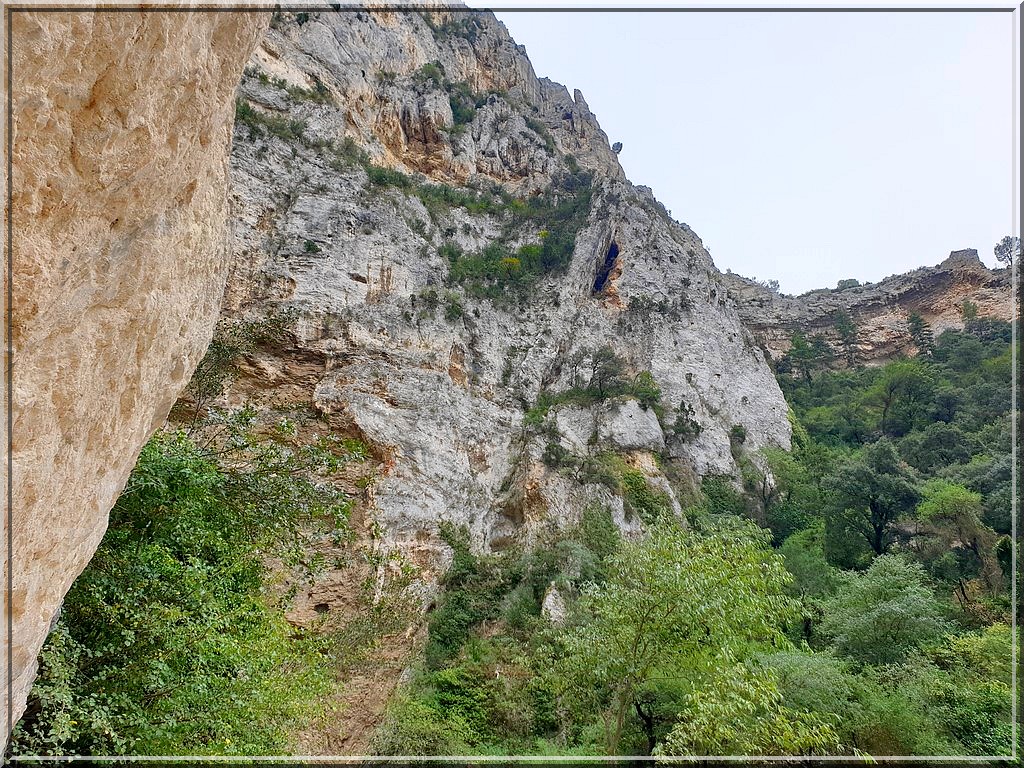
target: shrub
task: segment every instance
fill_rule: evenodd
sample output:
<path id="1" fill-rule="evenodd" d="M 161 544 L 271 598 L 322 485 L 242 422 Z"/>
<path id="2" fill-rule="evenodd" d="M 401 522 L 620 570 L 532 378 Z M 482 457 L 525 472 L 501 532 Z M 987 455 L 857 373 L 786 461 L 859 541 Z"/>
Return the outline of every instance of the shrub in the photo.
<path id="1" fill-rule="evenodd" d="M 437 86 L 441 86 L 445 80 L 444 69 L 438 61 L 423 64 L 412 76 L 414 81 L 420 84 L 432 83 Z"/>
<path id="2" fill-rule="evenodd" d="M 509 577 L 502 569 L 500 559 L 494 556 L 477 558 L 469 549 L 468 531 L 445 527 L 441 531 L 443 540 L 453 549 L 453 560 L 444 578 L 445 595 L 431 615 L 428 624 L 428 639 L 424 654 L 429 669 L 437 669 L 457 653 L 474 627 L 482 621 L 497 614 L 501 599 L 511 588 Z"/>
<path id="3" fill-rule="evenodd" d="M 634 469 L 625 469 L 620 476 L 627 510 L 631 513 L 636 515 L 646 524 L 652 524 L 661 516 L 670 514 L 672 510 L 670 500 L 666 494 L 652 488 L 646 477 L 641 471 Z"/>
<path id="4" fill-rule="evenodd" d="M 462 318 L 465 313 L 461 298 L 458 293 L 450 292 L 447 295 L 447 302 L 445 312 L 445 318 L 450 322 L 454 322 Z"/>
<path id="5" fill-rule="evenodd" d="M 347 508 L 343 498 L 326 487 L 301 479 L 304 469 L 315 469 L 297 455 L 254 440 L 250 431 L 236 431 L 227 443 L 249 445 L 240 453 L 229 451 L 223 466 L 182 433 L 158 432 L 144 448 L 125 490 L 111 512 L 109 528 L 94 557 L 65 598 L 61 620 L 45 647 L 28 714 L 12 738 L 13 753 L 54 754 L 278 754 L 286 748 L 288 733 L 310 715 L 317 696 L 330 688 L 330 674 L 313 656 L 318 655 L 315 639 L 295 633 L 263 595 L 263 552 L 267 546 L 300 549 L 300 527 L 327 514 L 330 527 L 337 527 Z"/>
<path id="6" fill-rule="evenodd" d="M 544 143 L 548 153 L 554 155 L 556 151 L 556 147 L 555 142 L 549 130 L 537 119 L 527 116 L 525 122 L 528 128 L 540 137 Z"/>
<path id="7" fill-rule="evenodd" d="M 645 409 L 653 407 L 659 403 L 661 395 L 661 390 L 650 371 L 641 371 L 634 379 L 630 388 L 630 392 L 639 402 Z"/>
<path id="8" fill-rule="evenodd" d="M 495 201 L 474 212 L 494 212 L 510 210 L 513 216 L 507 226 L 509 231 L 534 222 L 549 234 L 538 243 L 524 245 L 515 252 L 500 243 L 493 243 L 477 254 L 461 254 L 457 262 L 453 261 L 448 278 L 448 282 L 461 285 L 471 294 L 501 302 L 517 299 L 543 276 L 563 271 L 571 260 L 577 234 L 584 224 L 589 213 L 591 199 L 590 176 L 586 174 L 560 176 L 545 193 L 523 201 L 500 198 L 500 205 Z M 519 269 L 510 270 L 506 259 L 519 259 Z"/>
<path id="9" fill-rule="evenodd" d="M 382 167 L 370 164 L 366 168 L 369 184 L 373 187 L 396 187 L 405 190 L 413 188 L 413 180 L 407 175 L 397 170 Z"/>
<path id="10" fill-rule="evenodd" d="M 694 418 L 695 413 L 693 408 L 684 401 L 680 405 L 678 413 L 671 430 L 673 434 L 687 440 L 695 438 L 701 434 L 702 426 Z"/>
<path id="11" fill-rule="evenodd" d="M 724 475 L 708 475 L 703 478 L 701 485 L 701 490 L 706 502 L 708 511 L 713 514 L 724 514 L 741 515 L 745 513 L 746 507 L 742 494 L 734 488 L 729 477 Z"/>
<path id="12" fill-rule="evenodd" d="M 375 733 L 372 744 L 373 752 L 380 755 L 459 755 L 472 753 L 471 744 L 477 740 L 468 725 L 456 718 L 447 718 L 426 703 L 406 696 L 399 696 L 388 708 L 384 721 Z"/>
<path id="13" fill-rule="evenodd" d="M 343 141 L 334 143 L 330 145 L 329 150 L 333 156 L 329 161 L 332 167 L 336 170 L 342 170 L 349 166 L 365 166 L 369 164 L 369 160 L 368 156 L 351 137 L 346 137 Z"/>
<path id="14" fill-rule="evenodd" d="M 278 116 L 265 114 L 253 108 L 251 104 L 244 98 L 237 98 L 236 102 L 235 119 L 237 124 L 246 126 L 253 135 L 258 136 L 271 135 L 286 141 L 303 139 L 306 126 L 305 121 Z"/>
<path id="15" fill-rule="evenodd" d="M 943 608 L 929 587 L 926 573 L 920 565 L 911 563 L 896 555 L 884 555 L 877 558 L 864 573 L 845 572 L 838 574 L 838 592 L 825 604 L 825 613 L 820 628 L 821 634 L 832 640 L 838 652 L 867 664 L 885 664 L 901 661 L 914 647 L 939 638 L 949 629 Z"/>

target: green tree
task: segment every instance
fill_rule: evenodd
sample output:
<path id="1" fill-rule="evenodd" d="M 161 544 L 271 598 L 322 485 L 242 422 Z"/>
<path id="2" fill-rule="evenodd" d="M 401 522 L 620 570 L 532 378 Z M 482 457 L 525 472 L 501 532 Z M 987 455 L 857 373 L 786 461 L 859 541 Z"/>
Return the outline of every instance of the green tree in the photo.
<path id="1" fill-rule="evenodd" d="M 338 531 L 348 508 L 343 495 L 304 477 L 307 471 L 326 470 L 333 462 L 305 461 L 298 452 L 249 443 L 248 431 L 236 429 L 227 442 L 237 444 L 223 464 L 180 432 L 158 432 L 144 448 L 124 492 L 111 511 L 109 527 L 92 561 L 66 596 L 60 621 L 46 644 L 27 714 L 12 737 L 11 752 L 25 754 L 280 754 L 287 746 L 288 733 L 312 716 L 317 697 L 332 685 L 314 639 L 299 634 L 266 602 L 263 553 L 270 546 L 283 553 L 304 551 L 296 536 L 307 526 L 318 533 Z"/>
<path id="2" fill-rule="evenodd" d="M 924 429 L 915 430 L 903 438 L 899 444 L 900 453 L 912 467 L 926 474 L 932 474 L 940 468 L 969 461 L 976 446 L 975 441 L 957 426 L 941 422 L 936 422 L 927 425 Z"/>
<path id="3" fill-rule="evenodd" d="M 919 497 L 912 476 L 903 465 L 891 441 L 883 439 L 862 449 L 861 453 L 844 463 L 825 483 L 832 491 L 829 522 L 830 534 L 852 534 L 863 538 L 877 556 L 887 552 L 893 541 L 893 527 L 901 516 L 912 512 Z"/>
<path id="4" fill-rule="evenodd" d="M 919 355 L 927 357 L 931 355 L 934 350 L 934 341 L 932 332 L 930 326 L 922 317 L 919 313 L 914 312 L 909 315 L 908 324 L 911 336 Z"/>
<path id="5" fill-rule="evenodd" d="M 945 728 L 964 747 L 958 752 L 975 755 L 1010 755 L 1012 740 L 1012 725 L 1011 669 L 1014 656 L 1010 626 L 997 622 L 979 632 L 946 637 L 941 644 L 927 651 L 928 659 L 945 674 L 936 675 L 929 691 L 932 701 L 931 709 Z"/>
<path id="6" fill-rule="evenodd" d="M 615 393 L 622 389 L 626 383 L 625 376 L 626 367 L 625 362 L 610 346 L 606 345 L 594 351 L 591 356 L 590 377 L 589 386 L 598 396 L 602 398 Z"/>
<path id="7" fill-rule="evenodd" d="M 840 741 L 828 717 L 789 708 L 785 705 L 774 674 L 769 670 L 737 664 L 712 677 L 701 688 L 685 695 L 678 721 L 657 750 L 657 754 L 669 756 L 700 755 L 802 755 L 829 754 L 840 750 Z"/>
<path id="8" fill-rule="evenodd" d="M 777 541 L 781 542 L 791 534 L 807 526 L 815 516 L 820 514 L 822 497 L 815 479 L 802 459 L 804 450 L 799 449 L 793 453 L 774 448 L 765 448 L 762 452 L 767 462 L 768 471 L 759 484 L 761 500 L 765 510 L 765 522 L 772 531 Z"/>
<path id="9" fill-rule="evenodd" d="M 885 365 L 876 382 L 868 389 L 863 398 L 866 405 L 874 409 L 878 417 L 878 429 L 883 435 L 898 436 L 910 430 L 916 421 L 926 415 L 935 387 L 934 376 L 925 363 L 917 360 L 902 360 Z"/>
<path id="10" fill-rule="evenodd" d="M 630 393 L 635 396 L 644 408 L 650 408 L 658 405 L 661 395 L 661 390 L 653 376 L 649 371 L 641 371 L 634 379 L 630 387 Z"/>
<path id="11" fill-rule="evenodd" d="M 978 308 L 977 304 L 967 299 L 964 299 L 961 305 L 961 315 L 964 322 L 968 323 L 977 319 L 978 317 Z"/>
<path id="12" fill-rule="evenodd" d="M 624 542 L 606 563 L 607 581 L 584 589 L 580 600 L 578 622 L 561 636 L 557 664 L 563 703 L 585 718 L 600 712 L 607 754 L 616 754 L 627 722 L 634 711 L 642 721 L 649 696 L 672 684 L 695 692 L 704 680 L 726 671 L 753 648 L 785 644 L 781 626 L 794 615 L 794 603 L 782 593 L 789 578 L 780 558 L 767 547 L 768 534 L 747 523 L 701 536 L 672 522 L 664 521 L 652 526 L 647 536 L 638 542 Z"/>
<path id="13" fill-rule="evenodd" d="M 918 517 L 927 527 L 930 534 L 936 538 L 941 548 L 947 550 L 955 546 L 966 547 L 974 556 L 979 566 L 982 581 L 991 594 L 997 592 L 1002 585 L 1002 572 L 995 554 L 996 533 L 981 521 L 982 495 L 945 479 L 934 479 L 925 484 L 922 490 L 922 499 L 917 509 Z"/>
<path id="14" fill-rule="evenodd" d="M 943 615 L 944 607 L 936 598 L 927 581 L 927 575 L 921 566 L 896 555 L 885 555 L 876 559 L 866 571 L 860 573 L 847 571 L 839 574 L 839 585 L 835 596 L 825 601 L 823 618 L 819 626 L 819 633 L 832 642 L 838 652 L 866 664 L 887 664 L 902 661 L 910 651 L 924 643 L 939 638 L 951 628 Z"/>
<path id="15" fill-rule="evenodd" d="M 795 332 L 791 339 L 791 348 L 787 354 L 787 356 L 794 368 L 798 370 L 806 382 L 810 382 L 812 378 L 812 372 L 818 367 L 818 357 L 813 346 L 801 332 Z"/>
<path id="16" fill-rule="evenodd" d="M 857 706 L 858 688 L 852 662 L 828 652 L 813 652 L 795 649 L 760 655 L 758 660 L 763 667 L 773 673 L 785 705 L 799 711 L 819 713 L 829 716 L 837 723 L 837 730 L 844 731 L 848 730 L 850 716 Z"/>
<path id="17" fill-rule="evenodd" d="M 817 523 L 788 537 L 779 550 L 784 558 L 786 567 L 795 578 L 788 589 L 794 595 L 813 598 L 823 598 L 835 590 L 837 569 L 828 564 L 824 552 L 824 526 L 822 520 Z"/>
<path id="18" fill-rule="evenodd" d="M 839 311 L 834 317 L 833 324 L 839 338 L 847 363 L 851 365 L 855 362 L 857 337 L 858 332 L 855 324 L 850 315 L 843 311 Z"/>
<path id="19" fill-rule="evenodd" d="M 994 253 L 997 261 L 1007 267 L 1011 267 L 1015 259 L 1019 259 L 1021 251 L 1021 244 L 1019 238 L 1007 235 L 1003 237 L 994 247 Z"/>
<path id="20" fill-rule="evenodd" d="M 239 362 L 245 357 L 253 354 L 263 345 L 279 343 L 285 339 L 295 316 L 291 313 L 283 312 L 258 320 L 221 319 L 217 325 L 212 339 L 203 358 L 197 366 L 179 404 L 175 407 L 178 416 L 187 418 L 191 429 L 197 428 L 207 409 L 237 374 Z"/>

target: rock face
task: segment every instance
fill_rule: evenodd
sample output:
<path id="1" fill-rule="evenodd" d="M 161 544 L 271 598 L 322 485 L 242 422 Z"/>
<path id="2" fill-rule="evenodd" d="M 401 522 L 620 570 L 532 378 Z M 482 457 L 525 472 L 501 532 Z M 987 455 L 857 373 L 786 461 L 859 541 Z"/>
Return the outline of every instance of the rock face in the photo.
<path id="1" fill-rule="evenodd" d="M 949 328 L 962 328 L 961 308 L 965 299 L 977 305 L 979 315 L 1008 320 L 1015 315 L 1015 302 L 1010 269 L 990 270 L 980 261 L 976 249 L 954 251 L 939 265 L 889 277 L 879 282 L 837 290 L 821 289 L 797 297 L 783 296 L 772 292 L 760 284 L 734 274 L 723 275 L 730 294 L 738 302 L 738 311 L 761 345 L 777 360 L 789 350 L 793 333 L 799 331 L 806 336 L 822 335 L 836 351 L 837 364 L 842 364 L 846 358 L 835 328 L 836 315 L 845 312 L 858 328 L 853 363 L 879 364 L 916 351 L 908 324 L 911 315 L 917 312 L 930 326 L 935 336 Z"/>
<path id="2" fill-rule="evenodd" d="M 226 270 L 227 158 L 234 92 L 244 65 L 269 17 L 259 13 L 42 13 L 20 11 L 12 14 L 13 64 L 13 326 L 13 501 L 8 530 L 13 546 L 12 576 L 13 656 L 13 719 L 20 717 L 35 670 L 35 660 L 66 590 L 89 560 L 106 528 L 108 511 L 122 489 L 143 444 L 164 418 L 208 344 L 222 295 Z"/>
<path id="3" fill-rule="evenodd" d="M 611 455 L 645 472 L 652 486 L 671 495 L 682 490 L 675 478 L 737 472 L 727 433 L 734 424 L 746 426 L 751 453 L 766 445 L 789 446 L 790 432 L 782 394 L 697 235 L 673 221 L 646 189 L 630 185 L 583 95 L 536 76 L 524 52 L 490 13 L 327 12 L 277 15 L 243 78 L 232 160 L 237 244 L 224 313 L 240 319 L 288 309 L 297 317 L 292 345 L 254 357 L 231 394 L 307 406 L 348 424 L 384 454 L 386 468 L 373 488 L 377 518 L 389 542 L 427 569 L 440 567 L 446 550 L 436 534 L 443 521 L 468 527 L 473 545 L 481 550 L 574 522 L 588 503 L 606 504 L 625 531 L 640 526 L 620 497 L 584 467 Z M 608 345 L 625 361 L 628 376 L 650 371 L 660 390 L 657 408 L 626 396 L 594 405 L 565 396 L 582 382 L 597 350 Z M 511 279 L 525 259 L 565 233 L 565 211 L 582 201 L 563 262 L 531 281 Z M 507 281 L 473 282 L 472 272 L 496 248 L 506 255 Z M 529 214 L 535 194 L 551 201 L 546 214 Z M 552 460 L 552 445 L 561 445 L 561 463 Z"/>

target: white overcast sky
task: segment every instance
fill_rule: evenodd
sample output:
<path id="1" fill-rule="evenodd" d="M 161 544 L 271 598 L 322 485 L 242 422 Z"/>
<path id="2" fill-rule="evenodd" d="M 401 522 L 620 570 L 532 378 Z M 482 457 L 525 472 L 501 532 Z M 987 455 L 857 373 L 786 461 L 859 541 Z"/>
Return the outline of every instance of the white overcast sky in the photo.
<path id="1" fill-rule="evenodd" d="M 762 279 L 778 278 L 785 293 L 798 293 L 853 277 L 865 282 L 943 260 L 951 250 L 973 247 L 991 265 L 993 243 L 1013 230 L 1013 13 L 982 13 L 549 12 L 495 11 L 517 42 L 525 45 L 537 74 L 581 90 L 612 142 L 624 142 L 620 160 L 632 182 L 650 186 L 676 219 L 688 223 L 703 240 L 719 268 Z"/>

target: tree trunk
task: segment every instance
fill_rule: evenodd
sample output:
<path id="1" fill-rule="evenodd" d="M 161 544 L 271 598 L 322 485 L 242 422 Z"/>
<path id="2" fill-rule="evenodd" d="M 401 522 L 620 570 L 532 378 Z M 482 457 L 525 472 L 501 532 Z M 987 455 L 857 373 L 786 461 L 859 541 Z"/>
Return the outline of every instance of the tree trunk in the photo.
<path id="1" fill-rule="evenodd" d="M 647 748 L 646 755 L 651 755 L 656 745 L 656 740 L 654 730 L 654 718 L 653 713 L 648 713 L 644 711 L 639 702 L 634 700 L 634 707 L 639 719 L 643 725 L 643 729 L 647 740 Z"/>

